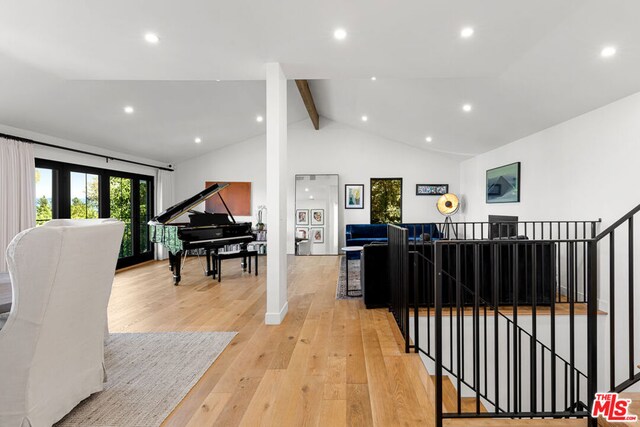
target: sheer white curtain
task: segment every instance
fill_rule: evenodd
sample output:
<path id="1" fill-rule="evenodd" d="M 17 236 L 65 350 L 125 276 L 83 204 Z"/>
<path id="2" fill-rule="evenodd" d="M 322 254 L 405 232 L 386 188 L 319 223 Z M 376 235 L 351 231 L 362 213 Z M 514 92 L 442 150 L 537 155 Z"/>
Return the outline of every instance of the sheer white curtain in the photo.
<path id="1" fill-rule="evenodd" d="M 173 205 L 174 183 L 174 177 L 173 172 L 170 171 L 158 170 L 156 177 L 156 195 L 155 199 L 156 209 L 156 215 Z M 168 258 L 168 253 L 165 247 L 160 244 L 156 244 L 155 259 L 160 260 Z"/>
<path id="2" fill-rule="evenodd" d="M 35 226 L 35 163 L 33 145 L 16 141 L 0 138 L 0 272 L 7 272 L 7 267 L 5 257 L 5 250 L 15 235 L 24 230 Z"/>

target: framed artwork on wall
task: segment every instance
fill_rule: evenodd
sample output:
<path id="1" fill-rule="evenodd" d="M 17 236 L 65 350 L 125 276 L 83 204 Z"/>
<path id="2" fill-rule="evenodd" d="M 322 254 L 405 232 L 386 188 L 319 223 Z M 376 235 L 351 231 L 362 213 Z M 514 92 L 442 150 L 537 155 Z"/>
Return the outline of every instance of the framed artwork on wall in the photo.
<path id="1" fill-rule="evenodd" d="M 324 243 L 324 228 L 317 227 L 319 228 L 311 228 L 311 239 L 313 243 Z"/>
<path id="2" fill-rule="evenodd" d="M 294 237 L 301 239 L 309 239 L 309 228 L 307 227 L 296 227 L 296 236 Z"/>
<path id="3" fill-rule="evenodd" d="M 486 171 L 486 203 L 515 203 L 520 202 L 520 161 L 514 163 L 491 169 Z"/>
<path id="4" fill-rule="evenodd" d="M 364 184 L 345 184 L 345 209 L 364 209 Z"/>
<path id="5" fill-rule="evenodd" d="M 448 184 L 416 184 L 416 195 L 423 196 L 438 196 L 443 195 L 448 193 Z"/>
<path id="6" fill-rule="evenodd" d="M 252 182 L 228 182 L 229 186 L 221 190 L 219 193 L 226 203 L 230 211 L 233 215 L 244 216 L 251 216 L 251 192 Z M 216 196 L 208 198 L 205 202 L 205 209 L 207 212 L 226 213 L 226 209 L 220 197 Z M 205 181 L 205 189 L 215 184 L 223 183 L 225 181 Z"/>
<path id="7" fill-rule="evenodd" d="M 311 212 L 311 225 L 324 225 L 324 209 L 312 209 Z"/>
<path id="8" fill-rule="evenodd" d="M 309 210 L 307 209 L 297 209 L 296 212 L 296 225 L 309 225 Z"/>

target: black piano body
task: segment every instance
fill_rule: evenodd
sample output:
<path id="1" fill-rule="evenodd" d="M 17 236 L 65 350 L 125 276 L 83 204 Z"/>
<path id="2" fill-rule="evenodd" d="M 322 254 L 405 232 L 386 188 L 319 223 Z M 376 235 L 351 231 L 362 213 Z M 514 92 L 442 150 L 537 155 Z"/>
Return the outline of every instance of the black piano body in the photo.
<path id="1" fill-rule="evenodd" d="M 229 184 L 216 184 L 189 198 L 169 208 L 154 218 L 148 223 L 150 228 L 150 240 L 154 243 L 160 243 L 168 249 L 170 266 L 173 273 L 175 286 L 181 281 L 181 265 L 183 256 L 187 251 L 196 249 L 205 251 L 206 257 L 206 275 L 214 275 L 211 263 L 211 253 L 227 245 L 238 244 L 245 248 L 247 244 L 255 239 L 250 222 L 237 223 L 218 192 Z M 228 213 L 215 213 L 197 212 L 190 209 L 216 194 L 220 197 Z M 189 222 L 176 222 L 177 218 L 188 212 Z"/>

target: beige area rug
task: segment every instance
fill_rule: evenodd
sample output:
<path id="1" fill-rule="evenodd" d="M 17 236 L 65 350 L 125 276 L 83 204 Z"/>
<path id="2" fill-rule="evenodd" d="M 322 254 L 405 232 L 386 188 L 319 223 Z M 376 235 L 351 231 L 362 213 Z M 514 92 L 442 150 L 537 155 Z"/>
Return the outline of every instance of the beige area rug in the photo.
<path id="1" fill-rule="evenodd" d="M 108 378 L 104 391 L 95 394 L 82 402 L 69 414 L 54 426 L 61 427 L 81 426 L 86 427 L 134 427 L 159 426 L 216 359 L 235 336 L 237 332 L 169 332 L 167 333 L 135 333 L 111 334 L 106 344 L 105 357 Z"/>

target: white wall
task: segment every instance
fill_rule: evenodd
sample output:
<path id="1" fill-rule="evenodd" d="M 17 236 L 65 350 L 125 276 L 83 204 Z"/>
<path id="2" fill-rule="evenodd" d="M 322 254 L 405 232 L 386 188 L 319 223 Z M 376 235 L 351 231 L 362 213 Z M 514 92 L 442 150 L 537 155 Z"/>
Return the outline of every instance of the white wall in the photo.
<path id="1" fill-rule="evenodd" d="M 465 161 L 461 165 L 461 193 L 464 199 L 463 212 L 467 220 L 486 220 L 488 214 L 518 215 L 520 219 L 535 220 L 551 219 L 584 220 L 602 219 L 604 228 L 640 203 L 640 169 L 637 164 L 640 153 L 640 97 L 639 93 L 545 130 Z M 485 173 L 488 169 L 517 161 L 521 161 L 521 202 L 510 204 L 485 204 Z"/>
<path id="2" fill-rule="evenodd" d="M 288 253 L 294 253 L 294 188 L 296 174 L 339 174 L 339 212 L 341 217 L 339 223 L 341 245 L 344 240 L 344 225 L 355 223 L 369 223 L 369 180 L 373 177 L 403 177 L 403 222 L 439 221 L 443 219 L 435 208 L 436 196 L 415 196 L 415 185 L 419 183 L 449 183 L 451 193 L 459 190 L 459 161 L 457 157 L 448 156 L 423 150 L 383 138 L 322 118 L 320 131 L 315 131 L 307 120 L 290 124 L 288 132 L 288 214 Z M 206 180 L 235 181 L 252 181 L 252 214 L 255 214 L 257 205 L 265 204 L 265 138 L 261 136 L 222 148 L 176 165 L 176 200 L 183 199 L 201 190 Z M 344 184 L 365 184 L 365 210 L 344 210 Z M 257 222 L 254 217 L 239 219 Z"/>
<path id="3" fill-rule="evenodd" d="M 602 218 L 600 232 L 640 203 L 640 168 L 637 161 L 640 156 L 640 92 L 558 125 L 463 162 L 461 166 L 461 194 L 463 198 L 463 214 L 466 220 L 486 220 L 488 214 L 518 215 L 523 220 L 591 220 Z M 623 226 L 616 235 L 616 316 L 617 378 L 622 381 L 628 352 L 627 340 L 628 272 L 627 227 Z M 485 173 L 487 169 L 517 161 L 521 161 L 521 202 L 512 204 L 485 204 Z M 609 312 L 609 242 L 606 238 L 599 246 L 599 305 L 602 310 Z M 602 354 L 601 366 L 607 366 L 609 354 Z M 635 291 L 635 306 L 640 307 L 640 292 Z M 608 344 L 608 329 L 600 341 Z M 639 242 L 640 233 L 636 226 L 635 243 Z M 636 327 L 636 343 L 640 341 L 640 333 Z M 636 268 L 635 282 L 640 284 Z M 640 314 L 636 307 L 636 323 Z"/>

